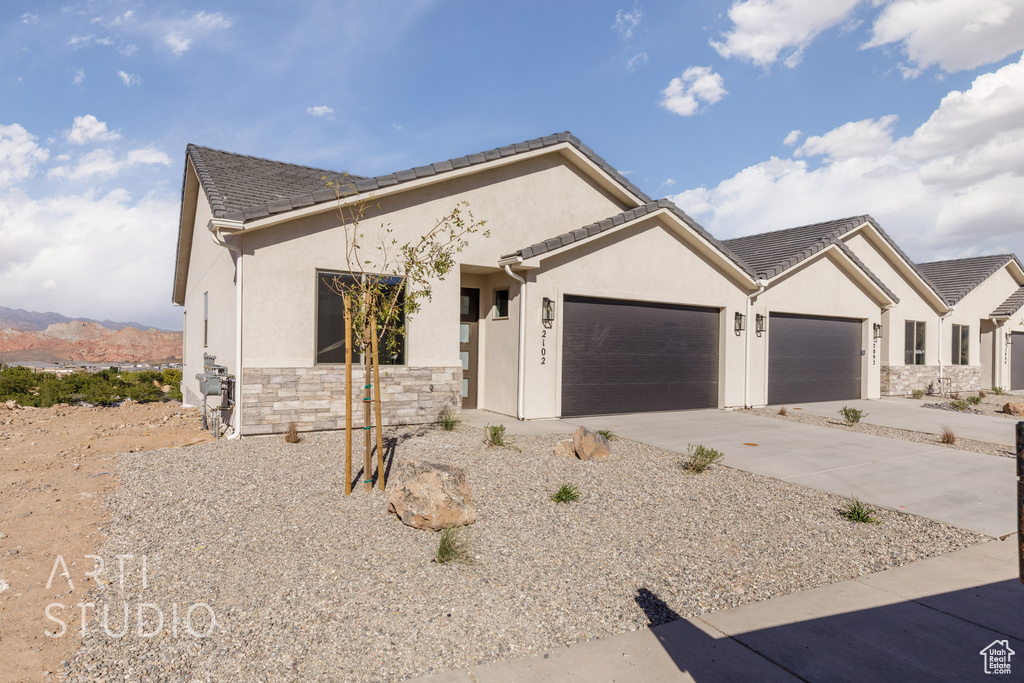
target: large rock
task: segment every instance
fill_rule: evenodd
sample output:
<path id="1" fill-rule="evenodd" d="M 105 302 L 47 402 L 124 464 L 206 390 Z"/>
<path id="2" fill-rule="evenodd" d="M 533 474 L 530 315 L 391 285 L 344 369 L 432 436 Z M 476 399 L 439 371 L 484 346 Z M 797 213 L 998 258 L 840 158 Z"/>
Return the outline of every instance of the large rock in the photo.
<path id="1" fill-rule="evenodd" d="M 573 439 L 573 444 L 577 457 L 581 460 L 602 459 L 608 457 L 611 453 L 610 444 L 606 438 L 581 426 L 575 431 Z"/>
<path id="2" fill-rule="evenodd" d="M 389 484 L 390 492 L 386 508 L 397 515 L 404 524 L 420 529 L 438 531 L 445 528 L 472 524 L 475 520 L 475 512 L 471 498 L 470 488 L 463 470 L 453 466 L 410 460 L 399 460 L 393 482 Z"/>
<path id="3" fill-rule="evenodd" d="M 1003 412 L 1007 414 L 1018 416 L 1024 415 L 1024 404 L 1010 402 L 1005 404 L 1003 408 Z"/>
<path id="4" fill-rule="evenodd" d="M 574 458 L 576 457 L 576 453 L 573 441 L 571 440 L 564 440 L 557 443 L 554 448 L 554 455 L 558 456 Z"/>

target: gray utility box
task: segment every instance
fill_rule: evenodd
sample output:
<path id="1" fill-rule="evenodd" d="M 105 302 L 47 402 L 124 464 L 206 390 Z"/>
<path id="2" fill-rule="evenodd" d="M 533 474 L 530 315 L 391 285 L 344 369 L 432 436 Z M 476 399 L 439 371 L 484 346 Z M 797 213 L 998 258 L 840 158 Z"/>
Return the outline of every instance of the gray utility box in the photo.
<path id="1" fill-rule="evenodd" d="M 230 391 L 230 383 L 234 380 L 233 376 L 227 373 L 227 367 L 215 364 L 216 357 L 208 354 L 204 354 L 204 372 L 196 374 L 196 378 L 199 382 L 200 393 L 205 396 L 217 396 L 222 394 L 226 388 Z"/>

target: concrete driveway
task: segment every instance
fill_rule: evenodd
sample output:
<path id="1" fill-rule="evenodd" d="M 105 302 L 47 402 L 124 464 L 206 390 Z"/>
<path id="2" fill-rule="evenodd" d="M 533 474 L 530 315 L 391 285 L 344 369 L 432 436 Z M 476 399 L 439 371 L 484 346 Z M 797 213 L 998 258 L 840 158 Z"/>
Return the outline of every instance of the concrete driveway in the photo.
<path id="1" fill-rule="evenodd" d="M 1014 459 L 968 452 L 727 411 L 707 410 L 606 416 L 576 419 L 565 422 L 584 425 L 592 429 L 610 429 L 621 436 L 683 454 L 690 442 L 720 449 L 725 455 L 725 465 L 846 496 L 854 495 L 866 502 L 907 512 L 996 537 L 1016 530 L 1016 479 Z"/>
<path id="2" fill-rule="evenodd" d="M 847 406 L 863 410 L 867 414 L 861 421 L 872 424 L 934 434 L 940 434 L 943 425 L 948 425 L 958 437 L 1001 444 L 1012 448 L 1015 444 L 1015 420 L 994 416 L 963 413 L 922 407 L 932 401 L 898 398 L 885 398 L 872 400 L 857 400 L 811 403 L 788 404 L 787 409 L 840 420 L 839 411 L 842 407 Z"/>

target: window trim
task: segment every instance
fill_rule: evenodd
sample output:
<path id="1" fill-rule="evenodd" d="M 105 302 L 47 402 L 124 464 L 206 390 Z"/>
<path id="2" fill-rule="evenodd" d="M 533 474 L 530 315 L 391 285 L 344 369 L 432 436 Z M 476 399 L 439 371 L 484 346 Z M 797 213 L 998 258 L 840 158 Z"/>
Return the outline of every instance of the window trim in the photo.
<path id="1" fill-rule="evenodd" d="M 494 295 L 494 301 L 492 311 L 492 320 L 508 320 L 510 312 L 510 303 L 511 299 L 510 294 L 510 288 L 506 287 L 505 288 L 495 289 L 493 293 Z M 498 315 L 499 308 L 498 305 L 498 295 L 503 292 L 506 296 L 505 301 L 505 315 Z"/>
<path id="2" fill-rule="evenodd" d="M 921 366 L 926 365 L 927 355 L 927 327 L 925 321 L 905 320 L 905 344 L 904 365 L 917 366 Z M 918 362 L 918 346 L 922 347 L 920 353 L 920 362 Z M 911 332 L 910 326 L 913 326 L 913 331 Z"/>
<path id="3" fill-rule="evenodd" d="M 313 331 L 312 337 L 313 341 L 313 366 L 344 367 L 346 361 L 332 362 L 319 361 L 318 343 L 320 312 L 320 298 L 319 294 L 320 280 L 321 275 L 347 275 L 353 277 L 357 275 L 349 271 L 333 268 L 323 268 L 315 267 L 314 272 L 314 308 Z M 379 363 L 382 368 L 391 367 L 407 367 L 409 363 L 409 356 L 408 331 L 402 341 L 402 363 L 387 363 L 382 356 Z M 352 358 L 353 367 L 363 363 L 362 353 L 353 349 Z M 393 274 L 373 273 L 363 273 L 368 276 L 376 276 L 392 278 L 401 277 Z M 408 286 L 406 282 L 406 291 L 408 291 Z"/>
<path id="4" fill-rule="evenodd" d="M 952 324 L 951 357 L 951 365 L 970 365 L 970 325 Z"/>

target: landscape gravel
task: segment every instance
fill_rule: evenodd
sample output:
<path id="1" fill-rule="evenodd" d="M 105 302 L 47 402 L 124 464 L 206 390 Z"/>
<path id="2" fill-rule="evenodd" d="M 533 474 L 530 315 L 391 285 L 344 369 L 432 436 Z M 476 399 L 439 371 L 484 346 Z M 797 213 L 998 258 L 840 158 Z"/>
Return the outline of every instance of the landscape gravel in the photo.
<path id="1" fill-rule="evenodd" d="M 941 443 L 940 435 L 860 422 L 854 425 L 850 425 L 840 418 L 832 418 L 804 413 L 795 408 L 789 409 L 786 415 L 780 415 L 778 408 L 765 408 L 748 409 L 744 411 L 756 415 L 849 431 L 921 443 L 927 443 L 963 451 L 1008 457 L 1015 457 L 1016 453 L 1005 445 L 984 441 L 959 438 L 952 444 Z"/>
<path id="2" fill-rule="evenodd" d="M 430 428 L 391 431 L 388 438 L 391 455 L 465 467 L 477 512 L 477 522 L 461 531 L 475 559 L 472 564 L 441 565 L 433 562 L 439 535 L 407 527 L 386 512 L 386 493 L 357 489 L 345 497 L 342 433 L 310 434 L 300 444 L 286 444 L 280 436 L 120 455 L 120 486 L 107 501 L 111 515 L 103 548 L 106 585 L 89 593 L 96 606 L 80 650 L 64 669 L 68 681 L 388 681 L 520 656 L 828 584 L 960 549 L 987 540 L 979 534 L 888 510 L 877 511 L 881 524 L 857 524 L 841 517 L 842 497 L 743 472 L 719 464 L 696 476 L 679 467 L 680 455 L 623 439 L 612 440 L 612 457 L 590 463 L 551 454 L 560 436 L 514 436 L 511 447 L 488 447 L 480 430 L 460 425 L 454 433 Z M 564 482 L 578 486 L 580 502 L 558 505 L 548 498 Z M 155 631 L 157 609 L 164 615 L 163 628 L 150 638 L 137 635 Z M 191 608 L 192 630 L 208 637 L 189 636 L 184 619 Z M 126 555 L 123 587 L 115 556 Z M 109 634 L 103 630 L 103 611 L 109 612 Z"/>

